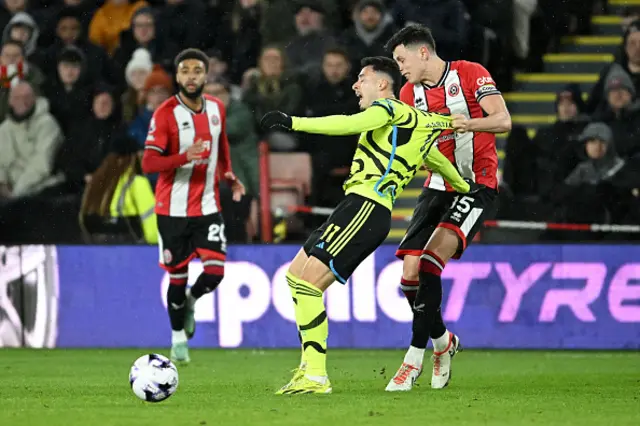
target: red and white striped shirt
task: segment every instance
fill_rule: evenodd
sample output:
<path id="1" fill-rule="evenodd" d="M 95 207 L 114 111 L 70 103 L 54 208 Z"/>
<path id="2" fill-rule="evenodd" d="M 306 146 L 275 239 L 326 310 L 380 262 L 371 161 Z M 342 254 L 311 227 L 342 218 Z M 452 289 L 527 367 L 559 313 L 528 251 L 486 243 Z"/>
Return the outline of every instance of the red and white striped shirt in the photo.
<path id="1" fill-rule="evenodd" d="M 488 71 L 481 64 L 465 61 L 446 62 L 446 68 L 440 80 L 435 86 L 406 84 L 401 89 L 400 100 L 419 109 L 430 112 L 452 114 L 461 114 L 469 118 L 482 118 L 484 113 L 479 103 L 482 98 L 500 93 Z M 495 134 L 483 132 L 474 132 L 458 134 L 450 130 L 442 133 L 437 142 L 439 151 L 449 159 L 463 177 L 470 178 L 476 182 L 497 189 L 497 177 L 498 163 Z M 431 172 L 425 182 L 425 187 L 443 191 L 453 191 L 452 187 L 439 174 Z"/>
<path id="2" fill-rule="evenodd" d="M 203 109 L 199 112 L 193 111 L 176 95 L 166 101 L 155 111 L 149 128 L 142 165 L 145 173 L 160 173 L 156 188 L 156 214 L 177 217 L 194 217 L 212 214 L 221 211 L 219 196 L 219 179 L 232 170 L 228 142 L 225 130 L 226 113 L 223 103 L 213 96 L 203 95 Z M 199 139 L 205 143 L 205 150 L 202 160 L 187 161 L 186 150 Z"/>

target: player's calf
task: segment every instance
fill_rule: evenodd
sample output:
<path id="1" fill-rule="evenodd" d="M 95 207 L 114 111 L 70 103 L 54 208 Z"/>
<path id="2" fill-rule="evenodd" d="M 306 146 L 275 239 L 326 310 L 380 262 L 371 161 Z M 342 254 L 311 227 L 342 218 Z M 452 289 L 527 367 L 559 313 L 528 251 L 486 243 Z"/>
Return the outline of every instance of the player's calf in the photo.
<path id="1" fill-rule="evenodd" d="M 172 331 L 172 340 L 171 359 L 177 362 L 190 362 L 187 343 L 188 339 L 184 329 L 186 306 L 186 287 L 188 276 L 188 271 L 186 267 L 180 269 L 176 269 L 170 272 L 170 283 L 167 292 L 167 305 Z"/>
<path id="2" fill-rule="evenodd" d="M 184 319 L 184 328 L 187 338 L 190 339 L 194 336 L 196 327 L 195 316 L 195 302 L 204 295 L 213 291 L 218 287 L 224 276 L 224 262 L 216 260 L 204 260 L 204 271 L 201 273 L 196 282 L 186 293 L 186 299 Z"/>

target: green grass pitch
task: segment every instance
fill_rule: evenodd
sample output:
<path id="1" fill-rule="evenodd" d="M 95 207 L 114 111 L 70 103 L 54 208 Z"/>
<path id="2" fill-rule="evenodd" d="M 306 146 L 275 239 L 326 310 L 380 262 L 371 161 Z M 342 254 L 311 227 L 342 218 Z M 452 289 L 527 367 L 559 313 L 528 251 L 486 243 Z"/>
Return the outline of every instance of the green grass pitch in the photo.
<path id="1" fill-rule="evenodd" d="M 180 385 L 175 395 L 163 403 L 152 404 L 139 401 L 131 392 L 128 382 L 129 365 L 146 350 L 16 350 L 0 349 L 0 426 L 57 426 L 94 425 L 109 426 L 294 425 L 350 426 L 361 425 L 581 425 L 640 425 L 640 352 L 510 352 L 465 350 L 455 358 L 452 383 L 447 389 L 440 391 L 429 389 L 430 363 L 413 392 L 400 394 L 383 392 L 388 380 L 403 358 L 402 351 L 333 350 L 329 352 L 330 375 L 334 389 L 333 395 L 276 396 L 272 393 L 290 378 L 289 370 L 297 364 L 299 351 L 192 350 L 192 365 L 179 367 Z M 167 350 L 154 350 L 165 355 Z"/>

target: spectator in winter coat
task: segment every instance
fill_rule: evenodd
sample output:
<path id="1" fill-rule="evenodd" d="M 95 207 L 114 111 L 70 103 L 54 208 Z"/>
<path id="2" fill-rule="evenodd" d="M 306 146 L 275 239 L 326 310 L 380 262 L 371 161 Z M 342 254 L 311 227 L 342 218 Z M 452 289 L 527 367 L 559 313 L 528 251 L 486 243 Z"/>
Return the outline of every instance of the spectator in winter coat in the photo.
<path id="1" fill-rule="evenodd" d="M 351 59 L 353 63 L 353 69 L 359 68 L 361 59 L 365 57 L 378 56 L 385 56 L 389 54 L 384 48 L 384 44 L 389 40 L 396 30 L 392 17 L 387 13 L 384 4 L 381 0 L 361 0 L 357 5 L 354 14 L 354 25 L 343 33 L 342 38 L 342 42 L 347 48 Z"/>
<path id="2" fill-rule="evenodd" d="M 624 165 L 624 161 L 617 155 L 613 141 L 613 135 L 610 128 L 604 123 L 595 122 L 588 125 L 579 138 L 584 142 L 584 148 L 587 156 L 587 160 L 581 162 L 565 180 L 566 185 L 574 186 L 585 184 L 596 185 L 614 176 Z"/>
<path id="3" fill-rule="evenodd" d="M 4 0 L 0 2 L 0 29 L 4 29 L 15 14 L 27 11 L 27 0 Z"/>
<path id="4" fill-rule="evenodd" d="M 65 135 L 69 134 L 72 127 L 88 118 L 90 114 L 92 87 L 86 76 L 86 60 L 81 50 L 73 46 L 63 48 L 59 56 L 56 74 L 45 88 L 44 92 L 50 104 L 51 112 L 61 126 L 62 130 Z"/>
<path id="5" fill-rule="evenodd" d="M 37 22 L 40 23 L 40 30 L 39 45 L 45 49 L 51 46 L 55 39 L 58 32 L 57 27 L 61 14 L 69 12 L 62 12 L 65 10 L 73 10 L 74 16 L 78 19 L 80 26 L 77 32 L 83 34 L 85 39 L 88 33 L 91 20 L 100 3 L 93 0 L 57 0 L 59 1 L 49 3 L 46 8 L 38 10 L 38 13 L 33 15 Z"/>
<path id="6" fill-rule="evenodd" d="M 171 76 L 158 65 L 156 65 L 145 81 L 142 93 L 142 102 L 141 109 L 138 115 L 129 126 L 128 131 L 129 136 L 136 144 L 141 152 L 144 147 L 153 113 L 156 109 L 174 93 L 172 80 Z M 154 188 L 158 178 L 158 174 L 149 174 L 147 177 Z"/>
<path id="7" fill-rule="evenodd" d="M 4 119 L 8 113 L 9 95 L 9 89 L 19 81 L 27 81 L 38 96 L 41 91 L 41 87 L 45 79 L 43 74 L 37 67 L 26 61 L 22 44 L 19 42 L 11 40 L 6 40 L 0 49 L 0 121 Z"/>
<path id="8" fill-rule="evenodd" d="M 552 191 L 561 182 L 566 178 L 577 165 L 582 157 L 584 150 L 579 138 L 581 133 L 589 121 L 589 117 L 585 115 L 585 104 L 582 98 L 582 93 L 577 85 L 570 84 L 557 94 L 556 103 L 556 111 L 557 121 L 553 124 L 539 129 L 533 140 L 536 162 L 536 172 L 537 194 L 544 196 Z"/>
<path id="9" fill-rule="evenodd" d="M 170 75 L 159 66 L 155 65 L 154 70 L 146 77 L 142 93 L 142 108 L 138 115 L 129 126 L 128 134 L 137 143 L 140 150 L 143 150 L 152 116 L 154 111 L 166 100 L 173 94 L 173 83 Z"/>
<path id="10" fill-rule="evenodd" d="M 313 205 L 328 206 L 337 205 L 343 197 L 342 183 L 348 174 L 352 158 L 356 148 L 358 137 L 353 135 L 341 136 L 311 135 L 304 136 L 312 159 L 312 178 L 311 201 Z M 351 87 L 354 81 L 351 77 L 349 56 L 345 50 L 338 48 L 327 50 L 324 56 L 321 74 L 315 78 L 308 80 L 304 87 L 304 93 L 306 112 L 307 117 L 317 117 L 333 115 L 349 115 L 359 112 L 358 98 L 354 96 Z"/>
<path id="11" fill-rule="evenodd" d="M 39 30 L 38 26 L 32 17 L 28 14 L 24 12 L 17 12 L 4 29 L 2 38 L 3 42 L 9 40 L 15 40 L 21 42 L 24 48 L 24 54 L 27 59 L 31 60 L 36 51 L 39 34 Z"/>
<path id="12" fill-rule="evenodd" d="M 295 22 L 297 31 L 297 35 L 288 42 L 285 48 L 288 60 L 292 70 L 297 73 L 304 73 L 318 69 L 324 52 L 335 44 L 334 38 L 327 30 L 324 23 L 325 12 L 320 3 L 312 1 L 303 1 L 298 4 L 295 15 Z"/>
<path id="13" fill-rule="evenodd" d="M 624 167 L 625 162 L 616 154 L 611 129 L 604 123 L 596 122 L 588 125 L 580 136 L 580 140 L 584 143 L 584 148 L 587 159 L 578 165 L 565 180 L 564 184 L 555 189 L 552 195 L 553 201 L 561 206 L 560 215 L 556 220 L 581 223 L 609 223 L 611 219 L 611 212 L 615 201 L 610 199 L 611 190 L 611 181 Z"/>
<path id="14" fill-rule="evenodd" d="M 605 85 L 605 92 L 606 106 L 598 113 L 594 114 L 594 120 L 603 121 L 611 127 L 617 153 L 624 158 L 630 157 L 640 152 L 640 102 L 637 98 L 636 89 L 631 79 L 621 66 L 613 65 L 610 70 Z"/>
<path id="15" fill-rule="evenodd" d="M 36 61 L 38 65 L 46 75 L 56 75 L 58 58 L 62 50 L 68 46 L 74 46 L 82 51 L 86 59 L 85 64 L 86 68 L 85 73 L 88 81 L 105 81 L 113 85 L 119 84 L 123 76 L 116 75 L 112 61 L 104 49 L 88 41 L 81 22 L 82 10 L 75 7 L 66 7 L 59 10 L 52 40 L 52 44 L 43 51 Z"/>
<path id="16" fill-rule="evenodd" d="M 138 10 L 132 16 L 130 29 L 123 31 L 120 35 L 120 43 L 113 56 L 116 68 L 120 74 L 124 74 L 126 65 L 132 58 L 134 51 L 140 48 L 144 48 L 150 53 L 152 62 L 163 66 L 169 68 L 173 66 L 172 62 L 178 50 L 174 43 L 168 38 L 157 28 L 155 15 L 153 11 L 149 6 Z"/>
<path id="17" fill-rule="evenodd" d="M 128 138 L 126 128 L 122 125 L 120 112 L 117 107 L 116 100 L 111 87 L 100 84 L 95 90 L 92 99 L 91 116 L 71 128 L 70 132 L 66 137 L 65 142 L 57 157 L 57 168 L 63 172 L 69 185 L 79 192 L 81 191 L 90 174 L 96 170 L 110 151 L 116 146 L 127 143 Z"/>
<path id="18" fill-rule="evenodd" d="M 286 71 L 286 61 L 284 53 L 278 47 L 268 46 L 263 49 L 259 62 L 259 69 L 249 78 L 248 87 L 244 95 L 244 100 L 254 115 L 254 125 L 256 125 L 267 111 L 277 110 L 290 114 L 296 114 L 301 109 L 302 92 L 298 83 Z M 268 134 L 268 141 L 272 149 L 284 151 L 290 151 L 297 148 L 297 141 L 293 134 L 275 131 Z"/>
<path id="19" fill-rule="evenodd" d="M 97 10 L 91 22 L 89 29 L 89 38 L 91 42 L 104 48 L 111 56 L 118 46 L 120 41 L 120 33 L 125 30 L 129 29 L 132 17 L 138 9 L 148 6 L 147 2 L 140 0 L 107 0 L 104 5 Z"/>
<path id="20" fill-rule="evenodd" d="M 124 123 L 130 123 L 137 115 L 139 111 L 142 98 L 142 92 L 146 79 L 153 69 L 153 64 L 149 52 L 143 48 L 139 48 L 134 52 L 132 57 L 125 69 L 125 76 L 127 84 L 127 88 L 125 92 L 122 96 L 123 116 Z"/>
<path id="21" fill-rule="evenodd" d="M 602 109 L 606 103 L 605 86 L 609 73 L 613 70 L 620 67 L 625 72 L 629 75 L 636 93 L 640 91 L 640 21 L 635 21 L 629 25 L 624 35 L 622 49 L 622 53 L 613 64 L 604 68 L 600 75 L 598 82 L 593 87 L 590 94 L 587 106 L 587 113 L 593 113 Z"/>
<path id="22" fill-rule="evenodd" d="M 61 180 L 52 176 L 53 164 L 55 154 L 62 142 L 62 134 L 58 124 L 49 112 L 47 99 L 37 97 L 29 82 L 18 82 L 10 91 L 9 100 L 9 115 L 0 125 L 0 193 L 0 198 L 17 198 L 35 194 L 47 187 L 57 183 Z"/>

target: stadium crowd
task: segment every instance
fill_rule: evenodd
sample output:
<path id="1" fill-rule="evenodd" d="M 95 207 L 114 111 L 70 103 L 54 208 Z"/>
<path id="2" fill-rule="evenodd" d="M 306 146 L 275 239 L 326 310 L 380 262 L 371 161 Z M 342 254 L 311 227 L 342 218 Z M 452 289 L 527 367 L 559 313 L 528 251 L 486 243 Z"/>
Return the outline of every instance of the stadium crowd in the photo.
<path id="1" fill-rule="evenodd" d="M 223 201 L 229 225 L 230 240 L 247 239 L 244 225 L 253 199 L 259 196 L 258 141 L 265 140 L 273 152 L 310 152 L 313 175 L 309 204 L 333 206 L 342 198 L 342 186 L 357 138 L 327 141 L 325 136 L 301 136 L 288 133 L 261 133 L 256 124 L 265 112 L 275 109 L 302 116 L 356 113 L 359 106 L 351 88 L 361 57 L 388 54 L 382 47 L 394 31 L 414 21 L 431 27 L 440 52 L 445 60 L 465 59 L 482 63 L 492 74 L 503 94 L 513 88 L 514 71 L 540 71 L 543 54 L 556 49 L 562 36 L 589 33 L 592 12 L 603 5 L 595 0 L 314 0 L 5 0 L 0 5 L 1 52 L 0 60 L 0 241 L 6 243 L 35 241 L 80 242 L 77 215 L 117 215 L 123 212 L 103 206 L 122 173 L 140 174 L 135 161 L 142 150 L 153 111 L 175 92 L 173 57 L 187 46 L 203 49 L 211 59 L 205 92 L 219 97 L 227 107 L 227 127 L 234 171 L 247 187 L 247 199 L 238 205 Z M 557 123 L 540 130 L 532 141 L 525 130 L 516 126 L 508 139 L 503 186 L 505 200 L 499 214 L 514 218 L 524 214 L 521 205 L 537 207 L 527 211 L 545 218 L 556 217 L 560 203 L 563 220 L 638 221 L 638 193 L 633 184 L 634 156 L 639 153 L 640 111 L 636 97 L 640 87 L 640 25 L 634 10 L 625 21 L 625 41 L 615 63 L 605 69 L 585 104 L 579 86 L 569 86 L 557 95 Z M 155 176 L 148 176 L 148 192 L 152 191 Z M 532 25 L 545 31 L 531 31 Z"/>

